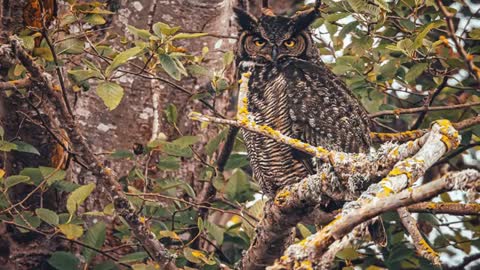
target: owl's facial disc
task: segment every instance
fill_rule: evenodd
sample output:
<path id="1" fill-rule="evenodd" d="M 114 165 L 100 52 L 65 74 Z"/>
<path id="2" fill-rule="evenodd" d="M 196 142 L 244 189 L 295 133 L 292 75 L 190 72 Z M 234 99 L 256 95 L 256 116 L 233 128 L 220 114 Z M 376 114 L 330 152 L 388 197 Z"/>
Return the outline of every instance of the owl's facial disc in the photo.
<path id="1" fill-rule="evenodd" d="M 239 42 L 240 46 L 240 54 L 253 60 L 264 62 L 275 62 L 282 59 L 292 57 L 301 57 L 312 44 L 310 35 L 308 31 L 308 26 L 319 16 L 318 11 L 312 10 L 300 13 L 292 17 L 276 16 L 272 14 L 264 14 L 258 19 L 243 10 L 234 8 L 237 20 L 242 32 Z"/>

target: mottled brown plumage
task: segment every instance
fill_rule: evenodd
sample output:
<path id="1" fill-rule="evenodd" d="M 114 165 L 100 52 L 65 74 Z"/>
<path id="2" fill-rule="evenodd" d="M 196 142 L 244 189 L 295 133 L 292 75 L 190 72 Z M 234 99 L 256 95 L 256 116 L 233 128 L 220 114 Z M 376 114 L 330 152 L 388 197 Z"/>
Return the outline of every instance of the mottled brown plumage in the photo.
<path id="1" fill-rule="evenodd" d="M 367 152 L 370 146 L 369 129 L 370 124 L 365 110 L 344 83 L 322 63 L 308 27 L 318 16 L 318 10 L 314 9 L 298 14 L 291 18 L 273 15 L 269 11 L 258 19 L 242 10 L 236 9 L 237 19 L 241 29 L 236 61 L 240 72 L 250 71 L 252 74 L 249 81 L 248 108 L 256 123 L 270 126 L 284 134 L 316 146 L 321 146 L 327 149 L 348 152 Z M 255 177 L 259 182 L 264 194 L 273 196 L 279 188 L 299 181 L 315 171 L 310 157 L 293 149 L 286 145 L 276 142 L 271 139 L 248 132 L 243 132 Z"/>

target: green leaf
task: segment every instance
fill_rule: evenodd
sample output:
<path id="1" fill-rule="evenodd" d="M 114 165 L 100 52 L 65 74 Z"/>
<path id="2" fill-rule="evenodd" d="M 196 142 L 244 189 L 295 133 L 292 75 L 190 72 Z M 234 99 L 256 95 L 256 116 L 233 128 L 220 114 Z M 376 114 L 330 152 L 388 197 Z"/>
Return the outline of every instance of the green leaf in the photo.
<path id="1" fill-rule="evenodd" d="M 17 145 L 13 143 L 6 141 L 1 140 L 0 143 L 0 151 L 6 152 L 10 152 L 11 150 L 15 150 L 17 147 Z"/>
<path id="2" fill-rule="evenodd" d="M 69 181 L 65 181 L 61 180 L 62 181 L 58 181 L 53 184 L 53 187 L 60 191 L 68 192 L 68 193 L 72 192 L 79 187 L 80 187 L 80 185 Z"/>
<path id="3" fill-rule="evenodd" d="M 225 229 L 224 229 L 217 225 L 208 221 L 204 221 L 204 226 L 208 233 L 214 238 L 218 245 L 222 245 L 224 240 L 224 235 Z"/>
<path id="4" fill-rule="evenodd" d="M 91 78 L 95 78 L 102 79 L 103 77 L 103 75 L 99 71 L 91 69 L 86 69 L 88 70 L 69 70 L 68 73 L 73 80 L 78 83 L 86 80 Z"/>
<path id="5" fill-rule="evenodd" d="M 249 163 L 247 155 L 237 154 L 231 154 L 226 164 L 225 165 L 225 170 L 231 170 L 237 168 L 241 168 L 248 165 Z"/>
<path id="6" fill-rule="evenodd" d="M 403 39 L 397 43 L 397 48 L 402 51 L 406 53 L 407 55 L 411 55 L 411 54 L 413 50 L 413 42 L 409 39 Z"/>
<path id="7" fill-rule="evenodd" d="M 62 251 L 58 251 L 54 253 L 53 253 L 51 257 L 48 259 L 48 263 L 55 268 L 59 270 L 78 270 L 80 261 L 71 253 Z"/>
<path id="8" fill-rule="evenodd" d="M 179 179 L 160 179 L 162 180 L 157 180 L 157 182 L 160 188 L 160 192 L 168 191 L 173 189 L 180 188 L 184 190 L 191 198 L 195 198 L 195 193 L 192 187 L 187 183 Z"/>
<path id="9" fill-rule="evenodd" d="M 98 264 L 94 266 L 93 270 L 110 270 L 119 269 L 115 266 L 117 265 L 112 261 L 109 260 Z"/>
<path id="10" fill-rule="evenodd" d="M 40 166 L 39 169 L 43 178 L 42 180 L 47 180 L 47 183 L 50 185 L 58 181 L 63 180 L 66 178 L 66 171 L 50 167 L 44 167 Z"/>
<path id="11" fill-rule="evenodd" d="M 233 51 L 229 51 L 225 53 L 224 52 L 223 59 L 223 63 L 224 67 L 228 67 L 233 61 L 234 59 L 234 55 Z"/>
<path id="12" fill-rule="evenodd" d="M 134 159 L 135 156 L 134 155 L 131 151 L 127 150 L 117 150 L 111 154 L 110 157 L 114 159 Z"/>
<path id="13" fill-rule="evenodd" d="M 152 27 L 153 32 L 158 36 L 160 37 L 163 35 L 169 36 L 174 34 L 181 28 L 179 27 L 171 27 L 167 24 L 160 22 L 156 22 Z"/>
<path id="14" fill-rule="evenodd" d="M 356 259 L 360 257 L 360 254 L 352 247 L 350 246 L 340 251 L 335 256 L 343 260 L 352 260 Z"/>
<path id="15" fill-rule="evenodd" d="M 16 141 L 13 143 L 17 146 L 16 149 L 12 149 L 19 152 L 32 153 L 30 154 L 40 155 L 39 151 L 33 146 L 27 143 L 20 141 Z"/>
<path id="16" fill-rule="evenodd" d="M 181 78 L 181 74 L 179 68 L 178 68 L 176 63 L 172 58 L 172 57 L 166 54 L 160 54 L 159 57 L 160 62 L 162 67 L 167 73 L 169 75 L 176 80 L 180 80 Z"/>
<path id="17" fill-rule="evenodd" d="M 111 15 L 115 14 L 114 12 L 100 8 L 101 7 L 96 7 L 92 10 L 84 11 L 85 13 L 96 14 L 102 14 Z"/>
<path id="18" fill-rule="evenodd" d="M 331 14 L 327 16 L 326 17 L 326 21 L 330 22 L 336 22 L 341 19 L 342 19 L 350 15 L 351 14 L 347 12 L 343 12 L 341 13 L 337 13 Z"/>
<path id="19" fill-rule="evenodd" d="M 123 97 L 124 93 L 124 89 L 119 84 L 110 82 L 104 82 L 99 85 L 98 86 L 96 90 L 97 94 L 103 101 L 106 106 L 111 110 L 115 109 L 120 103 Z"/>
<path id="20" fill-rule="evenodd" d="M 33 36 L 20 36 L 23 42 L 23 46 L 28 50 L 30 51 L 34 49 L 35 45 L 35 41 Z"/>
<path id="21" fill-rule="evenodd" d="M 185 249 L 184 247 L 183 253 L 186 259 L 192 263 L 201 264 L 202 262 L 206 264 L 211 265 L 215 264 L 215 261 L 208 258 L 207 257 L 202 251 L 189 248 L 190 247 L 186 247 Z"/>
<path id="22" fill-rule="evenodd" d="M 106 76 L 109 77 L 113 71 L 119 67 L 120 66 L 124 64 L 130 59 L 136 56 L 143 51 L 143 49 L 145 48 L 136 46 L 136 47 L 131 48 L 124 51 L 118 54 L 113 60 L 111 64 L 107 68 L 105 72 Z"/>
<path id="23" fill-rule="evenodd" d="M 94 247 L 98 249 L 100 249 L 104 243 L 106 236 L 106 227 L 105 223 L 100 221 L 101 222 L 98 222 L 89 229 L 85 235 L 83 239 L 83 242 L 88 245 Z M 84 248 L 82 254 L 84 255 L 86 262 L 90 262 L 92 258 L 94 258 L 96 254 L 96 252 L 91 249 L 87 248 Z"/>
<path id="24" fill-rule="evenodd" d="M 148 30 L 143 29 L 139 29 L 133 26 L 129 25 L 127 25 L 127 27 L 128 31 L 137 37 L 141 38 L 145 40 L 149 40 L 151 36 L 152 36 Z"/>
<path id="25" fill-rule="evenodd" d="M 167 154 L 180 157 L 185 157 L 189 158 L 193 156 L 193 152 L 192 151 L 189 147 L 179 148 L 179 146 L 171 142 L 167 142 L 162 140 L 156 140 L 154 141 L 149 143 L 148 146 L 150 148 L 157 148 L 161 151 Z"/>
<path id="26" fill-rule="evenodd" d="M 157 167 L 161 170 L 176 170 L 180 168 L 180 159 L 175 157 L 170 156 L 166 156 L 168 157 L 161 158 L 157 165 Z"/>
<path id="27" fill-rule="evenodd" d="M 34 48 L 32 53 L 34 57 L 35 56 L 36 56 L 40 57 L 49 62 L 53 62 L 54 60 L 53 55 L 50 49 L 51 48 L 41 47 L 37 47 L 35 48 Z"/>
<path id="28" fill-rule="evenodd" d="M 200 138 L 197 136 L 183 136 L 171 142 L 173 144 L 179 147 L 180 148 L 184 148 L 192 145 L 198 142 Z"/>
<path id="29" fill-rule="evenodd" d="M 428 66 L 428 64 L 426 63 L 418 63 L 411 67 L 407 73 L 406 72 L 405 79 L 406 81 L 411 84 L 415 83 L 415 81 L 424 71 Z"/>
<path id="30" fill-rule="evenodd" d="M 59 224 L 58 227 L 62 233 L 66 236 L 67 239 L 74 240 L 72 239 L 77 239 L 83 235 L 83 227 L 75 224 Z"/>
<path id="31" fill-rule="evenodd" d="M 210 70 L 204 67 L 197 64 L 192 64 L 186 67 L 189 73 L 193 76 L 205 76 L 209 77 L 211 74 Z"/>
<path id="32" fill-rule="evenodd" d="M 69 38 L 57 44 L 56 54 L 80 54 L 84 52 L 85 42 L 79 39 L 73 38 Z M 52 57 L 52 62 L 53 60 L 53 55 Z"/>
<path id="33" fill-rule="evenodd" d="M 208 35 L 208 33 L 180 33 L 173 36 L 172 40 L 179 39 L 189 39 L 202 37 Z"/>
<path id="34" fill-rule="evenodd" d="M 103 16 L 102 16 L 98 14 L 90 14 L 86 16 L 85 15 L 84 21 L 92 25 L 102 25 L 106 23 L 106 21 Z"/>
<path id="35" fill-rule="evenodd" d="M 74 215 L 76 211 L 78 206 L 80 206 L 91 193 L 95 188 L 95 184 L 91 183 L 86 185 L 81 186 L 71 193 L 67 200 L 67 206 L 66 204 L 67 209 L 70 214 L 70 217 Z"/>
<path id="36" fill-rule="evenodd" d="M 142 261 L 149 256 L 148 255 L 146 252 L 135 252 L 126 255 L 120 258 L 118 261 L 122 263 L 129 263 L 133 262 Z"/>
<path id="37" fill-rule="evenodd" d="M 30 177 L 21 175 L 13 175 L 6 178 L 4 183 L 6 188 L 10 188 L 18 184 L 28 182 L 30 181 Z"/>
<path id="38" fill-rule="evenodd" d="M 59 218 L 57 214 L 53 211 L 45 208 L 38 208 L 34 210 L 36 211 L 35 212 L 38 217 L 45 222 L 51 225 L 58 225 L 59 223 Z"/>
<path id="39" fill-rule="evenodd" d="M 22 212 L 14 217 L 14 222 L 17 224 L 25 226 L 30 228 L 36 228 L 41 224 L 41 220 L 36 216 L 34 216 L 32 212 L 24 211 L 26 212 Z M 26 233 L 30 231 L 22 228 L 18 228 L 22 233 Z"/>
<path id="40" fill-rule="evenodd" d="M 417 49 L 421 47 L 425 38 L 432 29 L 435 29 L 445 25 L 445 21 L 443 20 L 437 20 L 439 21 L 434 21 L 426 25 L 423 29 L 416 37 L 413 44 L 415 49 Z"/>
<path id="41" fill-rule="evenodd" d="M 164 111 L 166 115 L 167 121 L 171 124 L 176 124 L 177 122 L 178 113 L 177 110 L 176 106 L 174 104 L 170 103 Z"/>
<path id="42" fill-rule="evenodd" d="M 250 184 L 248 180 L 248 176 L 241 170 L 237 169 L 229 179 L 226 188 L 226 194 L 228 198 L 232 200 L 243 201 L 250 199 L 254 196 L 250 191 Z"/>
<path id="43" fill-rule="evenodd" d="M 477 29 L 472 29 L 469 34 L 470 38 L 478 40 L 480 40 L 480 28 L 475 28 Z"/>
<path id="44" fill-rule="evenodd" d="M 307 227 L 301 223 L 299 223 L 297 224 L 297 228 L 304 239 L 305 238 L 306 238 L 312 234 L 312 232 L 307 228 L 309 227 Z"/>
<path id="45" fill-rule="evenodd" d="M 209 156 L 211 156 L 218 148 L 221 142 L 226 138 L 228 130 L 228 128 L 227 128 L 223 130 L 219 133 L 219 134 L 210 140 L 205 147 L 205 153 Z"/>

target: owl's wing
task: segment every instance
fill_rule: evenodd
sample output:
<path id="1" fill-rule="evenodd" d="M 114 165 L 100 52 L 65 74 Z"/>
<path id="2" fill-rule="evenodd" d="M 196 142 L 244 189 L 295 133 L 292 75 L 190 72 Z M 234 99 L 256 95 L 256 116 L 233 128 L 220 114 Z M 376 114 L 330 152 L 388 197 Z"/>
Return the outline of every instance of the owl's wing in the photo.
<path id="1" fill-rule="evenodd" d="M 350 152 L 367 152 L 371 143 L 369 132 L 370 122 L 366 111 L 360 103 L 342 81 L 326 67 L 301 60 L 292 60 L 283 69 L 284 75 L 287 79 L 287 92 L 289 104 L 289 115 L 292 121 L 293 133 L 296 138 L 315 146 L 320 146 L 332 150 Z"/>

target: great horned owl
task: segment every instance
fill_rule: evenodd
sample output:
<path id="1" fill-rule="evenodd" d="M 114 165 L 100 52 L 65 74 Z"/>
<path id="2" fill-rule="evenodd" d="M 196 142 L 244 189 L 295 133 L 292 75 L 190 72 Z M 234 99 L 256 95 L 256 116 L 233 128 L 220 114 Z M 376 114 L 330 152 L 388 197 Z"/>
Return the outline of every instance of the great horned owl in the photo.
<path id="1" fill-rule="evenodd" d="M 264 9 L 261 17 L 257 18 L 242 9 L 234 9 L 240 29 L 240 33 L 236 57 L 236 61 L 239 72 L 250 71 L 248 98 L 248 109 L 257 124 L 266 125 L 284 134 L 315 146 L 321 146 L 327 149 L 348 152 L 367 152 L 370 146 L 369 128 L 370 124 L 366 111 L 340 78 L 333 74 L 322 62 L 309 29 L 310 24 L 319 16 L 319 0 L 313 9 L 299 13 L 292 17 L 276 16 L 270 9 Z M 269 138 L 248 132 L 243 133 L 254 175 L 261 187 L 264 194 L 271 197 L 282 187 L 299 181 L 315 171 L 310 157 L 286 145 L 276 142 Z"/>

